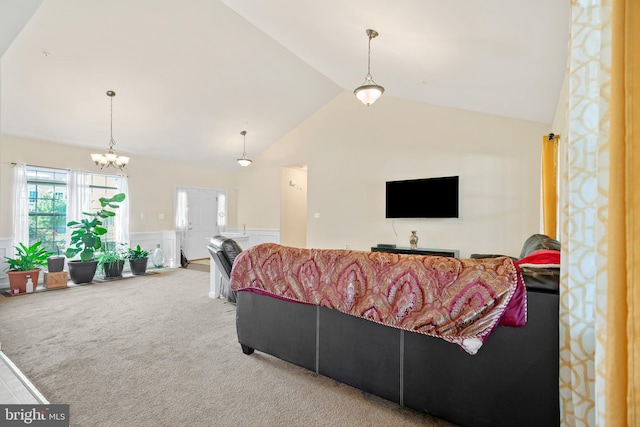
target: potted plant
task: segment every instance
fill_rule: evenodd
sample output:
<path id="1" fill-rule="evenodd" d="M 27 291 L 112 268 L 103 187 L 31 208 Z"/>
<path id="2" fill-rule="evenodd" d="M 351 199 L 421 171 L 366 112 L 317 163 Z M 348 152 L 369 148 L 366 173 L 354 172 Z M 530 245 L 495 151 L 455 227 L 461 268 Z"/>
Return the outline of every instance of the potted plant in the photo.
<path id="1" fill-rule="evenodd" d="M 80 260 L 73 260 L 68 263 L 70 277 L 73 283 L 88 283 L 92 281 L 96 271 L 98 262 L 95 258 L 95 254 L 102 246 L 101 236 L 107 233 L 107 229 L 103 225 L 103 220 L 115 216 L 115 212 L 106 208 L 117 209 L 119 205 L 125 198 L 125 194 L 119 193 L 110 198 L 100 198 L 101 209 L 95 213 L 82 213 L 89 218 L 78 221 L 71 221 L 67 223 L 67 227 L 74 229 L 70 238 L 70 243 L 65 254 L 67 258 L 72 258 L 79 254 Z"/>
<path id="2" fill-rule="evenodd" d="M 105 279 L 122 277 L 122 273 L 126 257 L 126 253 L 116 250 L 105 250 L 98 253 L 96 258 L 98 262 L 98 266 L 104 273 Z"/>
<path id="3" fill-rule="evenodd" d="M 129 248 L 127 250 L 126 256 L 129 260 L 129 262 L 132 274 L 136 275 L 140 275 L 145 273 L 147 268 L 150 251 L 142 249 L 140 245 L 137 245 L 135 249 Z"/>
<path id="4" fill-rule="evenodd" d="M 27 277 L 30 277 L 34 287 L 37 285 L 39 273 L 41 269 L 40 267 L 47 263 L 47 259 L 52 253 L 41 247 L 41 242 L 39 241 L 28 247 L 21 243 L 15 247 L 16 251 L 16 257 L 4 257 L 9 265 L 5 270 L 9 279 L 10 287 L 18 287 L 20 293 L 26 292 Z"/>
<path id="5" fill-rule="evenodd" d="M 47 262 L 47 269 L 49 273 L 59 272 L 63 271 L 64 266 L 65 256 L 60 254 L 60 245 L 56 244 L 57 255 L 52 255 L 48 257 Z"/>

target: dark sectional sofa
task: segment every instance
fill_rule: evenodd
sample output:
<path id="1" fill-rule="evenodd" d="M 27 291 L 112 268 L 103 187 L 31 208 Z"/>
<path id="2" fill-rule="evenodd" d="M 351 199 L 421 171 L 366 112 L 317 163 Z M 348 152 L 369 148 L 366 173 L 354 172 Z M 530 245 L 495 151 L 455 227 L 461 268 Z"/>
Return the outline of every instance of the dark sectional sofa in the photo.
<path id="1" fill-rule="evenodd" d="M 523 268 L 523 276 L 527 290 L 528 322 L 521 328 L 498 326 L 475 356 L 469 355 L 458 346 L 439 339 L 382 325 L 326 308 L 291 302 L 252 292 L 243 291 L 237 292 L 237 328 L 238 340 L 245 354 L 261 351 L 418 411 L 428 413 L 459 425 L 472 427 L 555 426 L 560 425 L 559 396 L 558 268 Z M 525 244 L 521 257 L 540 249 L 549 249 L 549 242 L 535 234 Z"/>

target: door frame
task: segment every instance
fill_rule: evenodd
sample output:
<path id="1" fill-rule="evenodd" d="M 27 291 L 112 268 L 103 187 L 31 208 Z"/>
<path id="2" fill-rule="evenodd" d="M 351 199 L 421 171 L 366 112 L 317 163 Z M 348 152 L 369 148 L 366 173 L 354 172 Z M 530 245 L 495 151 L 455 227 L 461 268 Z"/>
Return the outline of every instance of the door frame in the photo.
<path id="1" fill-rule="evenodd" d="M 225 231 L 228 223 L 228 190 L 223 188 L 217 188 L 183 185 L 176 185 L 174 188 L 174 216 L 175 220 L 174 227 L 178 241 L 178 246 L 181 252 L 183 251 L 184 242 L 186 237 L 186 230 L 178 226 L 178 221 L 181 216 L 178 210 L 178 195 L 181 190 L 206 190 L 216 193 L 216 204 L 219 204 L 218 197 L 221 193 L 225 195 L 224 207 L 225 219 L 225 225 L 220 227 L 219 228 L 221 233 Z M 188 219 L 188 212 L 187 217 Z"/>

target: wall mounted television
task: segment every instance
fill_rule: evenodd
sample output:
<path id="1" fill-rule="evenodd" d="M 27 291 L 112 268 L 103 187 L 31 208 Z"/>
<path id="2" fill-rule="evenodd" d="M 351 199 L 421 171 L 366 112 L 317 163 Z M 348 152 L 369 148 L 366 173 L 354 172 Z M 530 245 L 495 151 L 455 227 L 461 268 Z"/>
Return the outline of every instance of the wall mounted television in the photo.
<path id="1" fill-rule="evenodd" d="M 459 218 L 459 176 L 454 176 L 445 177 L 418 179 L 386 182 L 386 218 Z"/>

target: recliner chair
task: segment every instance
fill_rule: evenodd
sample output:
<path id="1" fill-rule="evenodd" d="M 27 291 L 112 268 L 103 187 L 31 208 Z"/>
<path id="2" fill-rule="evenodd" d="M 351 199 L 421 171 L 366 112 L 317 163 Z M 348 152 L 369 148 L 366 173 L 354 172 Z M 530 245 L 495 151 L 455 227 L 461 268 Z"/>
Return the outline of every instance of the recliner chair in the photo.
<path id="1" fill-rule="evenodd" d="M 220 295 L 225 298 L 230 302 L 235 304 L 236 300 L 236 292 L 230 289 L 230 276 L 234 261 L 237 256 L 242 250 L 238 243 L 232 239 L 221 235 L 217 235 L 211 238 L 207 248 L 222 276 L 222 279 Z"/>

